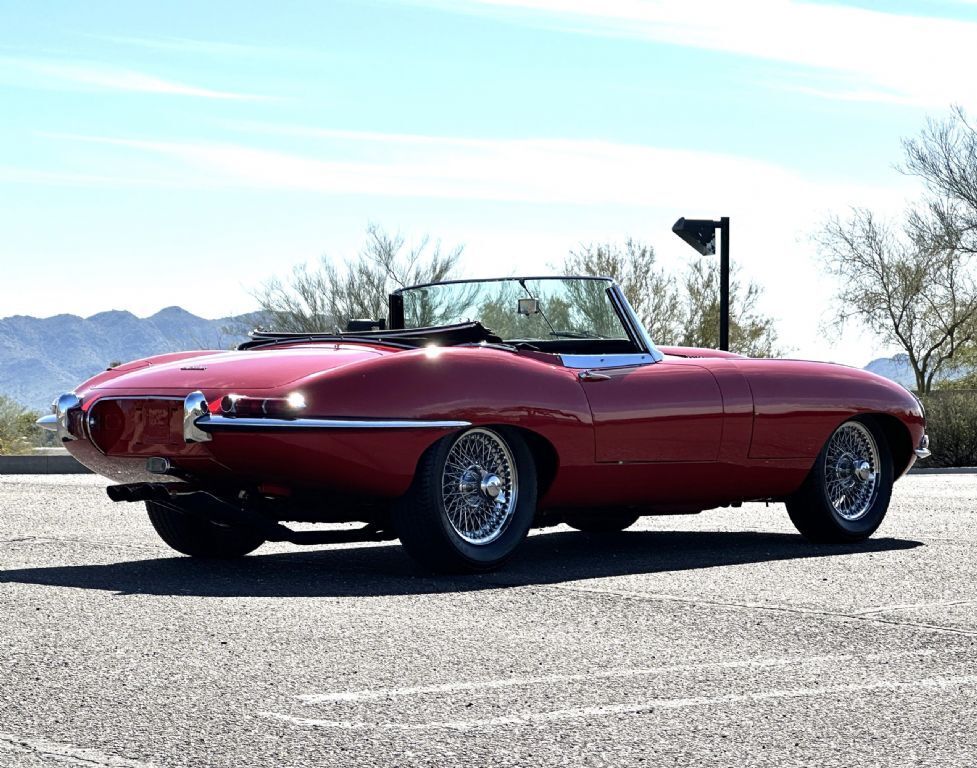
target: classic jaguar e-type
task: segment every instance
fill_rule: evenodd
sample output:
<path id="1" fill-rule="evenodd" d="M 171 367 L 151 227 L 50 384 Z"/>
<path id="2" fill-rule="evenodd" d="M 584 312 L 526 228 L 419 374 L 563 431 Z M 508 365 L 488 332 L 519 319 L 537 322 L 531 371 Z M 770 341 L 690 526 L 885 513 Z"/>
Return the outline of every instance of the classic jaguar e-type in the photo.
<path id="1" fill-rule="evenodd" d="M 894 481 L 929 451 L 922 406 L 907 389 L 871 373 L 839 365 L 775 359 L 752 359 L 717 350 L 654 346 L 618 284 L 607 278 L 529 277 L 445 282 L 404 288 L 390 295 L 388 318 L 352 321 L 344 333 L 256 333 L 236 350 L 165 354 L 112 367 L 58 398 L 52 415 L 40 419 L 81 463 L 116 482 L 107 492 L 116 501 L 145 502 L 152 525 L 169 546 L 192 557 L 236 557 L 270 540 L 304 544 L 397 539 L 427 568 L 458 571 L 491 570 L 510 556 L 531 528 L 562 523 L 587 532 L 622 531 L 643 515 L 689 513 L 756 500 L 783 501 L 794 524 L 805 537 L 822 542 L 852 542 L 871 536 L 885 517 Z M 365 524 L 293 530 L 284 522 Z"/>

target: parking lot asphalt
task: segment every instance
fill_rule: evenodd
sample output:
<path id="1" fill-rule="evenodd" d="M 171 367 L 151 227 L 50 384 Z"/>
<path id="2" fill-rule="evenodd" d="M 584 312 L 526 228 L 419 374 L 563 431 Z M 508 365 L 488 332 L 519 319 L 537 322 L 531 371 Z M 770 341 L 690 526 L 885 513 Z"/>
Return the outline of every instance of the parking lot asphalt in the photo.
<path id="1" fill-rule="evenodd" d="M 977 475 L 915 475 L 897 483 L 888 519 L 872 540 L 857 546 L 825 547 L 808 544 L 794 533 L 782 505 L 753 504 L 691 516 L 646 518 L 622 534 L 594 536 L 561 527 L 534 533 L 504 570 L 479 577 L 431 577 L 418 571 L 396 543 L 305 548 L 270 544 L 238 562 L 208 563 L 177 556 L 157 540 L 140 505 L 112 504 L 104 494 L 105 481 L 91 476 L 6 476 L 0 479 L 0 766 L 257 766 L 406 765 L 973 766 L 977 761 Z"/>

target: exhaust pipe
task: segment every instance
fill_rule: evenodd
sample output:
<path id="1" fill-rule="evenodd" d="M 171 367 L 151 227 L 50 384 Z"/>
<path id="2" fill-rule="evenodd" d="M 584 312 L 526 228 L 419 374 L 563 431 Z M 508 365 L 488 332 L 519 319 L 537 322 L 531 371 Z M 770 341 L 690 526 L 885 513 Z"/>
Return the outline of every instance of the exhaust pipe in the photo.
<path id="1" fill-rule="evenodd" d="M 115 502 L 137 502 L 150 500 L 163 501 L 169 500 L 173 496 L 186 491 L 187 487 L 185 483 L 132 483 L 108 486 L 106 492 L 110 499 Z"/>

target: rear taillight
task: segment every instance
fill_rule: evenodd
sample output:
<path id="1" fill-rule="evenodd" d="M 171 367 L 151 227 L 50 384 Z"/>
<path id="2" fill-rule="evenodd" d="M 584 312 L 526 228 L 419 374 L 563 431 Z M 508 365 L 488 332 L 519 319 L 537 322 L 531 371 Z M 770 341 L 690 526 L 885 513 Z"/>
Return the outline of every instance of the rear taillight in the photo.
<path id="1" fill-rule="evenodd" d="M 305 400 L 301 393 L 296 392 L 280 398 L 264 398 L 232 394 L 223 397 L 220 404 L 222 413 L 229 417 L 251 417 L 298 418 L 306 405 Z"/>

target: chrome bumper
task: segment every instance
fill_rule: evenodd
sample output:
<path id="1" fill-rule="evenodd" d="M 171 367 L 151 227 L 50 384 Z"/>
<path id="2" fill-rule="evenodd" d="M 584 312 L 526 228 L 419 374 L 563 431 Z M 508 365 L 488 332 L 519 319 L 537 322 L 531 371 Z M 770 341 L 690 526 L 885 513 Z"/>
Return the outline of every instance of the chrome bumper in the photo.
<path id="1" fill-rule="evenodd" d="M 74 440 L 78 437 L 70 432 L 70 412 L 81 407 L 81 400 L 73 393 L 64 393 L 52 405 L 52 413 L 42 417 L 36 421 L 36 425 L 43 429 L 56 432 L 58 437 L 61 441 Z"/>
<path id="2" fill-rule="evenodd" d="M 913 451 L 918 459 L 923 459 L 927 458 L 931 455 L 931 451 L 929 449 L 929 438 L 925 433 L 920 440 L 918 447 Z"/>

